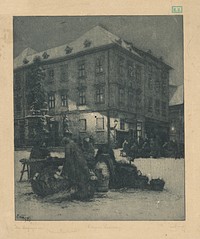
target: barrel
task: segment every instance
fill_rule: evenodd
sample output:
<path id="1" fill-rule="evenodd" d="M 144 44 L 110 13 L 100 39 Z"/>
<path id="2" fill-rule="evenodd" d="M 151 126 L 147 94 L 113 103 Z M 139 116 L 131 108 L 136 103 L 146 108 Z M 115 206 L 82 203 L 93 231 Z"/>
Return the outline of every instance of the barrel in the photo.
<path id="1" fill-rule="evenodd" d="M 109 188 L 109 181 L 110 175 L 108 167 L 106 163 L 104 162 L 98 162 L 96 165 L 95 171 L 98 179 L 97 187 L 97 191 L 100 192 L 108 192 Z"/>
<path id="2" fill-rule="evenodd" d="M 97 191 L 100 192 L 108 192 L 109 188 L 109 179 L 104 179 L 106 180 L 99 180 L 98 182 Z"/>

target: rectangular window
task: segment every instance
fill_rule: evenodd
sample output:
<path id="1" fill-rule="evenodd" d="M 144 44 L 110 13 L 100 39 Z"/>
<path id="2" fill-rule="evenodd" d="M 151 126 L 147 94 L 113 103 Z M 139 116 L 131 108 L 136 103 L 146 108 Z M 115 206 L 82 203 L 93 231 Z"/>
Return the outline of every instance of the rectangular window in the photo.
<path id="1" fill-rule="evenodd" d="M 120 57 L 119 56 L 118 68 L 119 66 L 118 70 L 119 68 L 119 74 L 122 75 L 123 75 L 124 71 L 124 58 Z"/>
<path id="2" fill-rule="evenodd" d="M 165 97 L 167 94 L 167 86 L 166 81 L 164 78 L 162 81 L 162 93 Z"/>
<path id="3" fill-rule="evenodd" d="M 55 70 L 51 69 L 49 70 L 48 71 L 48 80 L 51 84 L 54 80 L 54 71 Z"/>
<path id="4" fill-rule="evenodd" d="M 160 115 L 160 101 L 159 100 L 155 100 L 155 113 L 158 115 Z"/>
<path id="5" fill-rule="evenodd" d="M 133 88 L 135 83 L 135 66 L 129 62 L 128 63 L 128 87 Z"/>
<path id="6" fill-rule="evenodd" d="M 61 106 L 64 107 L 68 107 L 68 98 L 66 94 L 62 94 L 61 97 Z"/>
<path id="7" fill-rule="evenodd" d="M 104 88 L 99 88 L 97 89 L 96 90 L 96 103 L 104 103 L 105 99 L 105 97 Z"/>
<path id="8" fill-rule="evenodd" d="M 160 80 L 159 73 L 157 70 L 155 78 L 155 90 L 158 94 L 160 91 Z"/>
<path id="9" fill-rule="evenodd" d="M 167 72 L 162 72 L 162 93 L 165 97 L 167 94 Z"/>
<path id="10" fill-rule="evenodd" d="M 55 94 L 51 93 L 53 94 L 49 94 L 48 99 L 49 110 L 50 109 L 55 108 Z"/>
<path id="11" fill-rule="evenodd" d="M 80 87 L 86 86 L 86 78 L 85 77 L 81 77 L 78 79 L 78 83 Z"/>
<path id="12" fill-rule="evenodd" d="M 153 101 L 152 97 L 149 97 L 148 106 L 148 112 L 151 112 L 149 113 L 153 112 Z"/>
<path id="13" fill-rule="evenodd" d="M 148 88 L 151 89 L 152 89 L 153 85 L 153 77 L 152 72 L 153 74 L 153 68 L 151 64 L 149 64 L 148 67 Z"/>
<path id="14" fill-rule="evenodd" d="M 166 117 L 167 113 L 167 106 L 166 102 L 162 102 L 162 116 L 165 117 Z"/>
<path id="15" fill-rule="evenodd" d="M 85 105 L 86 103 L 86 92 L 84 91 L 80 91 L 79 94 L 79 105 Z"/>
<path id="16" fill-rule="evenodd" d="M 129 77 L 133 77 L 134 75 L 134 73 L 133 66 L 129 65 L 128 66 L 128 75 Z"/>
<path id="17" fill-rule="evenodd" d="M 78 66 L 78 76 L 81 77 L 85 77 L 85 63 L 80 63 Z"/>
<path id="18" fill-rule="evenodd" d="M 137 64 L 136 69 L 136 84 L 140 86 L 141 84 L 141 66 L 138 66 Z"/>
<path id="19" fill-rule="evenodd" d="M 141 137 L 142 135 L 142 122 L 137 122 L 137 137 Z"/>
<path id="20" fill-rule="evenodd" d="M 153 68 L 152 64 L 148 64 L 148 72 L 152 73 L 153 72 Z"/>
<path id="21" fill-rule="evenodd" d="M 128 107 L 134 107 L 134 97 L 133 92 L 129 91 L 128 94 Z"/>
<path id="22" fill-rule="evenodd" d="M 141 109 L 142 93 L 142 89 L 138 87 L 136 90 L 136 104 L 138 109 Z"/>
<path id="23" fill-rule="evenodd" d="M 125 97 L 124 93 L 124 89 L 119 89 L 119 103 L 121 106 L 125 105 L 125 98 L 124 95 Z"/>
<path id="24" fill-rule="evenodd" d="M 120 130 L 125 130 L 125 120 L 124 119 L 120 119 Z"/>
<path id="25" fill-rule="evenodd" d="M 128 87 L 133 88 L 134 88 L 134 80 L 131 78 L 130 80 L 129 78 Z"/>
<path id="26" fill-rule="evenodd" d="M 103 73 L 103 59 L 102 58 L 98 58 L 96 61 L 96 72 L 97 74 L 102 73 Z"/>
<path id="27" fill-rule="evenodd" d="M 152 78 L 152 74 L 150 73 L 148 73 L 148 88 L 151 89 L 152 89 L 152 83 L 153 79 Z"/>
<path id="28" fill-rule="evenodd" d="M 98 117 L 100 118 L 96 117 L 96 129 L 97 131 L 104 130 L 104 117 Z"/>
<path id="29" fill-rule="evenodd" d="M 67 65 L 64 65 L 60 66 L 60 81 L 64 82 L 67 81 L 68 77 L 68 66 Z"/>
<path id="30" fill-rule="evenodd" d="M 79 126 L 80 132 L 85 132 L 87 128 L 87 124 L 86 119 L 80 119 L 79 122 Z"/>

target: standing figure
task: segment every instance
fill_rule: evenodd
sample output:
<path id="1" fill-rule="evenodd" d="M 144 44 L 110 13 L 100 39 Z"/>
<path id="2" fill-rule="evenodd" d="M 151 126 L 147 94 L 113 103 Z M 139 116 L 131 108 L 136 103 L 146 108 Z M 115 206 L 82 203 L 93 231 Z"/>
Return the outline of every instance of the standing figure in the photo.
<path id="1" fill-rule="evenodd" d="M 143 151 L 142 146 L 143 148 L 144 141 L 142 137 L 143 136 L 139 136 L 137 140 L 138 150 L 137 158 L 138 157 L 142 157 L 143 155 Z"/>
<path id="2" fill-rule="evenodd" d="M 90 139 L 89 137 L 85 137 L 83 141 L 82 149 L 83 149 L 84 156 L 87 162 L 88 168 L 90 169 L 94 169 L 96 161 L 95 163 L 95 150 L 93 144 Z"/>
<path id="3" fill-rule="evenodd" d="M 71 195 L 74 199 L 83 200 L 90 198 L 94 195 L 94 193 L 93 189 L 90 184 L 90 174 L 89 169 L 87 165 L 87 161 L 85 159 L 82 151 L 78 146 L 72 139 L 72 134 L 70 131 L 66 132 L 65 131 L 65 136 L 63 140 L 63 141 L 65 145 L 65 162 L 63 166 L 63 174 L 68 177 L 71 186 L 75 188 L 75 193 Z"/>
<path id="4" fill-rule="evenodd" d="M 63 134 L 65 137 L 65 132 L 68 132 L 69 130 L 69 120 L 67 116 L 66 115 L 63 119 Z"/>
<path id="5" fill-rule="evenodd" d="M 132 142 L 132 144 L 128 143 L 131 145 L 129 146 L 130 148 L 128 156 L 130 157 L 130 164 L 132 161 L 133 163 L 136 157 L 137 159 L 138 152 L 138 148 L 137 141 L 134 139 Z"/>
<path id="6" fill-rule="evenodd" d="M 150 153 L 150 157 L 151 157 L 155 158 L 156 156 L 156 146 L 154 138 L 150 138 L 150 151 L 151 149 Z"/>
<path id="7" fill-rule="evenodd" d="M 123 151 L 124 154 L 125 152 L 125 157 L 128 153 L 129 149 L 129 144 L 127 140 L 128 139 L 125 139 L 122 145 Z"/>
<path id="8" fill-rule="evenodd" d="M 142 156 L 145 158 L 149 158 L 151 149 L 150 148 L 150 142 L 147 136 L 148 135 L 145 135 L 144 144 L 143 142 L 142 151 Z"/>

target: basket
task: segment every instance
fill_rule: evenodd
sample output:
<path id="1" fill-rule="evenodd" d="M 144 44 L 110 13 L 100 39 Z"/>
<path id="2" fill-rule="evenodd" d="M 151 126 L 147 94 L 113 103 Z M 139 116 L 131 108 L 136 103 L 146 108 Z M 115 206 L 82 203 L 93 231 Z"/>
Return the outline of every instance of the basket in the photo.
<path id="1" fill-rule="evenodd" d="M 163 191 L 165 183 L 165 181 L 161 179 L 152 179 L 150 182 L 150 186 L 151 190 L 158 191 Z"/>
<path id="2" fill-rule="evenodd" d="M 141 176 L 143 175 L 139 176 L 138 177 L 135 181 L 135 187 L 141 189 L 145 189 L 147 187 L 148 181 L 148 177 L 146 176 Z"/>

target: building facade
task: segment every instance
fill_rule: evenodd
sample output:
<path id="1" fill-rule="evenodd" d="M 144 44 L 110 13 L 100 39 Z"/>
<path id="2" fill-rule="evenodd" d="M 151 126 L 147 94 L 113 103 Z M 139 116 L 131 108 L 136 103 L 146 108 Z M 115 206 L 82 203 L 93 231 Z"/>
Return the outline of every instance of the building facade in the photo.
<path id="1" fill-rule="evenodd" d="M 174 140 L 180 145 L 184 145 L 184 110 L 183 91 L 183 85 L 178 85 L 180 86 L 170 86 L 170 90 L 171 94 L 170 95 L 169 112 L 170 132 L 169 131 L 170 140 Z"/>
<path id="2" fill-rule="evenodd" d="M 169 131 L 169 72 L 172 68 L 164 63 L 162 59 L 155 58 L 151 52 L 145 52 L 136 48 L 130 43 L 114 35 L 100 26 L 96 26 L 76 40 L 69 44 L 37 53 L 31 49 L 27 49 L 19 56 L 14 61 L 14 107 L 15 129 L 15 146 L 31 145 L 31 127 L 29 127 L 26 117 L 29 114 L 30 106 L 27 101 L 28 83 L 30 81 L 28 72 L 35 57 L 40 57 L 41 61 L 41 65 L 45 73 L 44 86 L 46 99 L 48 103 L 48 114 L 53 117 L 51 124 L 51 142 L 53 146 L 59 145 L 63 134 L 63 120 L 66 115 L 69 120 L 69 127 L 75 137 L 84 137 L 88 135 L 92 136 L 96 144 L 101 144 L 108 142 L 120 146 L 124 140 L 130 133 L 138 137 L 147 135 L 152 138 L 158 133 L 162 139 L 168 137 Z"/>

